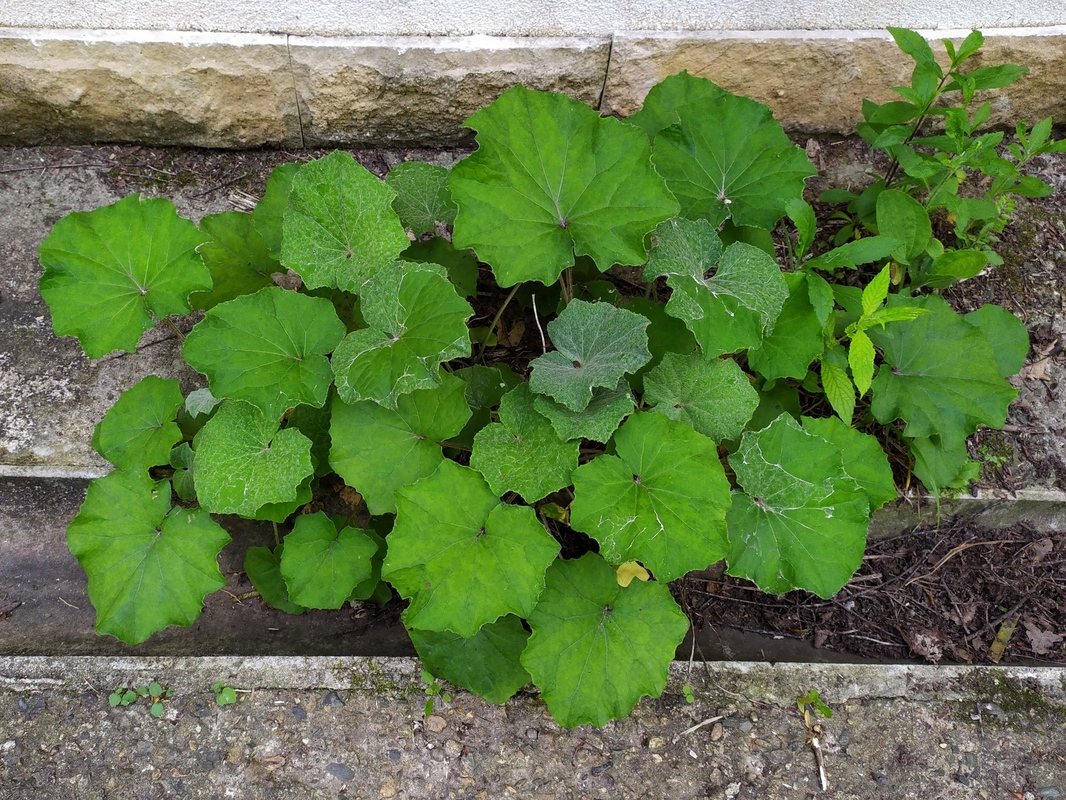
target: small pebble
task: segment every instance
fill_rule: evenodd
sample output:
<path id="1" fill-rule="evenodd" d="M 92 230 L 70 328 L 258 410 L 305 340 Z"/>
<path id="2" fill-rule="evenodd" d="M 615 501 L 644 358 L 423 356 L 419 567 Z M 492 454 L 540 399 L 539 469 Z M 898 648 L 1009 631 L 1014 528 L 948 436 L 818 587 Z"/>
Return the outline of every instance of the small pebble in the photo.
<path id="1" fill-rule="evenodd" d="M 454 739 L 450 739 L 444 743 L 444 751 L 448 758 L 457 759 L 462 755 L 463 747 L 461 743 Z"/>
<path id="2" fill-rule="evenodd" d="M 16 743 L 13 739 L 8 741 L 4 742 L 0 749 L 4 752 L 10 751 L 16 747 Z"/>
<path id="3" fill-rule="evenodd" d="M 444 718 L 438 715 L 431 715 L 425 719 L 425 729 L 433 733 L 440 733 L 446 728 L 447 722 Z"/>
<path id="4" fill-rule="evenodd" d="M 319 705 L 321 707 L 343 707 L 345 703 L 334 691 L 330 691 L 320 700 Z"/>
<path id="5" fill-rule="evenodd" d="M 1037 790 L 1037 796 L 1043 798 L 1063 798 L 1063 792 L 1054 787 L 1045 787 Z"/>
<path id="6" fill-rule="evenodd" d="M 739 730 L 746 733 L 751 731 L 753 728 L 752 722 L 744 721 L 737 726 Z"/>
<path id="7" fill-rule="evenodd" d="M 307 718 L 307 713 L 302 707 L 298 706 L 293 706 L 292 711 L 293 715 L 298 719 L 302 720 Z"/>
<path id="8" fill-rule="evenodd" d="M 720 721 L 713 724 L 710 733 L 710 737 L 711 741 L 718 741 L 722 739 L 724 731 L 723 725 Z"/>
<path id="9" fill-rule="evenodd" d="M 326 772 L 342 781 L 349 781 L 354 777 L 354 773 L 347 765 L 340 763 L 332 763 L 326 766 Z"/>
<path id="10" fill-rule="evenodd" d="M 526 738 L 535 741 L 539 738 L 539 733 L 538 729 L 530 727 L 526 729 L 524 734 Z"/>
<path id="11" fill-rule="evenodd" d="M 399 761 L 401 757 L 401 754 L 399 750 L 392 749 L 388 751 L 388 758 L 392 761 Z"/>
<path id="12" fill-rule="evenodd" d="M 395 797 L 398 791 L 396 785 L 391 781 L 386 781 L 381 786 L 379 792 L 379 796 L 386 799 Z"/>

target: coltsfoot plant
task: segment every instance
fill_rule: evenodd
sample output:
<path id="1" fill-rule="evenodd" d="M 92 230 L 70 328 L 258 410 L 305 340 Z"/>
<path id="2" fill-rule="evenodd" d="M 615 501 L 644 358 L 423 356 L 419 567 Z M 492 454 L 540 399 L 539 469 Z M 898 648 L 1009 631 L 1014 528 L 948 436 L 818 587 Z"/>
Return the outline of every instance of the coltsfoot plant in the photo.
<path id="1" fill-rule="evenodd" d="M 771 594 L 802 588 L 831 598 L 861 564 L 871 512 L 898 495 L 885 445 L 933 491 L 967 475 L 966 437 L 980 426 L 1002 427 L 1028 343 L 1024 325 L 1001 307 L 987 306 L 961 317 L 935 291 L 988 265 L 989 215 L 1005 192 L 1037 193 L 1031 178 L 996 183 L 1034 153 L 1056 148 L 1045 120 L 1000 156 L 998 134 L 971 139 L 984 111 L 948 113 L 944 135 L 918 135 L 944 92 L 961 91 L 966 111 L 974 93 L 1019 72 L 957 71 L 977 40 L 969 37 L 943 75 L 912 33 L 896 35 L 919 62 L 906 105 L 869 107 L 863 133 L 898 163 L 874 188 L 854 197 L 847 234 L 830 244 L 801 195 L 815 169 L 762 105 L 682 72 L 653 88 L 640 112 L 622 122 L 564 96 L 514 87 L 465 123 L 477 133 L 478 150 L 449 169 L 424 163 L 402 163 L 382 182 L 344 152 L 276 169 L 257 208 L 187 221 L 168 200 L 137 197 L 61 219 L 41 246 L 42 290 L 58 334 L 77 336 L 89 357 L 134 350 L 146 328 L 203 311 L 183 343 L 183 356 L 208 384 L 184 396 L 177 381 L 150 375 L 124 393 L 98 426 L 92 444 L 116 469 L 92 484 L 67 539 L 86 572 L 99 632 L 136 644 L 167 625 L 193 623 L 206 595 L 224 585 L 215 558 L 230 539 L 218 515 L 273 521 L 285 537 L 247 552 L 244 569 L 266 603 L 290 613 L 401 594 L 406 625 L 428 672 L 500 703 L 532 681 L 561 725 L 602 724 L 665 688 L 669 663 L 689 625 L 667 583 L 718 560 Z M 362 497 L 361 513 L 331 517 L 310 504 L 326 484 Z M 967 168 L 995 174 L 988 207 L 954 192 Z M 957 240 L 945 245 L 933 237 L 931 220 L 950 213 Z M 511 302 L 525 308 L 505 338 L 501 318 Z M 774 256 L 774 231 L 788 244 L 783 267 Z M 299 289 L 282 288 L 275 274 L 299 275 Z M 524 319 L 527 344 L 516 348 L 514 329 Z"/>

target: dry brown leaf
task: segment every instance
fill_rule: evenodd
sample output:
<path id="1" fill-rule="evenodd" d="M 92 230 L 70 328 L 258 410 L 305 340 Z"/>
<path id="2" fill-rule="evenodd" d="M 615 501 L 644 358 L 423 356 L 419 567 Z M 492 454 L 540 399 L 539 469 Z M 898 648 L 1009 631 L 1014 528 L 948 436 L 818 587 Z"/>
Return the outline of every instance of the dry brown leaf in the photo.
<path id="1" fill-rule="evenodd" d="M 1024 619 L 1023 624 L 1026 630 L 1026 634 L 1033 652 L 1038 655 L 1048 655 L 1057 645 L 1063 641 L 1063 636 L 1044 629 L 1039 625 L 1028 619 Z"/>

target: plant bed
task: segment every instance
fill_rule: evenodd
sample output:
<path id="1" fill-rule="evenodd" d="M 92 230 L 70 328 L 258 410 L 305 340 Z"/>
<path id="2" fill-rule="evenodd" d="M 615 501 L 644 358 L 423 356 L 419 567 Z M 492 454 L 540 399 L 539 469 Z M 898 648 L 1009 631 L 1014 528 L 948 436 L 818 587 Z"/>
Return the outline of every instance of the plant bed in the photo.
<path id="1" fill-rule="evenodd" d="M 253 213 L 208 216 L 197 229 L 164 201 L 130 196 L 111 206 L 61 219 L 41 246 L 42 289 L 58 333 L 77 335 L 89 356 L 131 351 L 153 322 L 172 329 L 190 366 L 209 377 L 209 391 L 150 376 L 127 391 L 95 429 L 92 446 L 118 468 L 93 484 L 67 538 L 86 571 L 100 630 L 136 644 L 166 625 L 195 621 L 203 596 L 221 585 L 214 558 L 230 537 L 207 512 L 273 521 L 273 546 L 249 548 L 243 568 L 267 603 L 292 612 L 391 598 L 390 585 L 409 601 L 403 619 L 429 669 L 498 701 L 532 677 L 561 723 L 603 722 L 661 687 L 667 662 L 688 626 L 664 585 L 719 559 L 772 595 L 803 588 L 830 599 L 860 565 L 871 513 L 920 480 L 936 491 L 962 489 L 980 475 L 964 439 L 983 424 L 1001 428 L 1016 392 L 1005 379 L 1022 368 L 1030 344 L 1021 321 L 995 304 L 959 316 L 938 293 L 1001 259 L 992 248 L 1020 196 L 1044 196 L 1050 188 L 994 152 L 999 136 L 974 134 L 989 106 L 969 106 L 974 90 L 1006 85 L 1023 71 L 1010 65 L 963 73 L 956 70 L 980 46 L 977 33 L 951 54 L 950 77 L 914 33 L 892 31 L 917 64 L 906 104 L 864 107 L 863 137 L 892 156 L 881 181 L 856 193 L 840 187 L 819 198 L 848 205 L 821 226 L 801 192 L 814 167 L 760 105 L 683 74 L 656 87 L 632 125 L 604 119 L 568 98 L 515 88 L 471 119 L 480 148 L 451 168 L 410 162 L 390 171 L 384 184 L 343 152 L 275 170 Z M 1018 166 L 1058 149 L 1044 120 L 1009 147 Z M 948 109 L 946 135 L 915 139 L 935 100 L 961 87 L 964 108 Z M 976 197 L 962 192 L 967 169 L 993 179 Z M 193 309 L 207 312 L 182 324 L 169 318 Z"/>

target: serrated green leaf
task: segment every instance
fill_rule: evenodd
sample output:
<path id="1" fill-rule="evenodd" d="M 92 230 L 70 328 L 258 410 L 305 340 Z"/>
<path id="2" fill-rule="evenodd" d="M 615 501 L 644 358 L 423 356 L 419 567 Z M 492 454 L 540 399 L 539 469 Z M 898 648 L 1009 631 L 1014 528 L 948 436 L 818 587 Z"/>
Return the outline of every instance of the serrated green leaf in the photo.
<path id="1" fill-rule="evenodd" d="M 252 214 L 232 211 L 202 217 L 199 230 L 210 239 L 199 246 L 197 250 L 211 274 L 212 286 L 210 292 L 193 294 L 190 298 L 193 309 L 204 310 L 242 295 L 249 294 L 273 284 L 272 273 L 283 271 L 279 262 L 272 255 L 255 227 Z"/>
<path id="2" fill-rule="evenodd" d="M 730 217 L 737 225 L 771 229 L 784 214 L 788 201 L 801 198 L 805 179 L 817 173 L 802 149 L 792 144 L 767 107 L 761 103 L 724 92 L 677 108 L 678 123 L 660 131 L 653 140 L 653 163 L 681 205 L 681 214 L 691 219 L 704 218 L 715 228 Z"/>
<path id="3" fill-rule="evenodd" d="M 193 223 L 178 216 L 173 203 L 164 199 L 142 199 L 134 193 L 114 204 L 88 212 L 73 212 L 60 219 L 39 247 L 40 261 L 45 270 L 40 282 L 40 291 L 51 311 L 53 328 L 57 336 L 76 336 L 89 358 L 98 358 L 115 350 L 134 352 L 141 335 L 166 315 L 190 313 L 189 294 L 211 289 L 211 275 L 195 251 L 206 239 Z"/>
<path id="4" fill-rule="evenodd" d="M 805 430 L 840 447 L 844 470 L 869 496 L 871 513 L 897 497 L 893 474 L 886 454 L 875 437 L 851 428 L 837 417 L 818 418 L 802 417 L 802 425 Z"/>
<path id="5" fill-rule="evenodd" d="M 642 297 L 635 297 L 625 302 L 623 308 L 640 314 L 649 319 L 650 323 L 646 330 L 648 338 L 648 348 L 652 355 L 651 360 L 630 376 L 629 383 L 636 392 L 643 392 L 644 386 L 643 382 L 647 372 L 659 364 L 666 353 L 670 352 L 685 355 L 693 352 L 696 347 L 695 337 L 682 321 L 666 313 L 665 303 L 656 302 Z"/>
<path id="6" fill-rule="evenodd" d="M 806 375 L 812 362 L 821 356 L 824 348 L 823 330 L 825 323 L 811 302 L 809 283 L 823 279 L 813 274 L 791 273 L 783 275 L 788 287 L 789 296 L 782 306 L 770 334 L 764 338 L 759 346 L 748 351 L 748 365 L 766 379 L 789 378 L 801 379 Z M 828 293 L 829 308 L 832 309 L 832 292 L 826 283 L 824 291 Z M 825 293 L 818 295 L 819 303 L 826 303 Z"/>
<path id="7" fill-rule="evenodd" d="M 499 409 L 500 422 L 487 425 L 474 438 L 470 466 L 482 474 L 495 494 L 501 496 L 509 491 L 515 491 L 528 503 L 532 503 L 551 493 L 569 485 L 571 474 L 578 464 L 579 441 L 561 441 L 550 421 L 536 410 L 534 396 L 528 384 L 522 383 L 503 396 Z"/>
<path id="8" fill-rule="evenodd" d="M 1016 375 L 1023 366 L 1030 347 L 1029 335 L 1025 324 L 1012 313 L 998 305 L 986 304 L 964 316 L 967 322 L 981 330 L 992 347 L 1000 375 L 1005 378 Z"/>
<path id="9" fill-rule="evenodd" d="M 615 388 L 625 373 L 634 372 L 650 360 L 646 331 L 649 321 L 641 315 L 602 303 L 589 303 L 574 299 L 558 317 L 547 325 L 548 336 L 556 349 L 531 361 L 530 387 L 534 392 L 547 395 L 573 411 L 580 411 L 590 403 L 594 387 Z"/>
<path id="10" fill-rule="evenodd" d="M 693 76 L 685 70 L 664 79 L 651 88 L 644 101 L 641 109 L 629 117 L 627 121 L 642 128 L 650 138 L 666 128 L 680 121 L 676 110 L 691 103 L 701 102 L 720 95 L 725 91 L 711 81 Z"/>
<path id="11" fill-rule="evenodd" d="M 399 255 L 402 260 L 438 264 L 444 267 L 447 272 L 449 280 L 454 284 L 457 291 L 462 297 L 473 298 L 477 293 L 476 287 L 479 271 L 478 261 L 469 250 L 458 250 L 444 237 L 434 237 L 427 241 L 415 241 Z"/>
<path id="12" fill-rule="evenodd" d="M 393 262 L 410 243 L 391 204 L 395 193 L 344 151 L 335 151 L 324 158 L 302 165 L 293 178 L 291 192 L 284 212 L 281 262 L 300 275 L 308 288 L 328 287 L 359 293 L 381 268 Z"/>
<path id="13" fill-rule="evenodd" d="M 890 268 L 886 265 L 870 282 L 862 291 L 862 312 L 864 317 L 868 317 L 884 303 L 887 297 L 890 283 Z"/>
<path id="14" fill-rule="evenodd" d="M 245 516 L 251 519 L 270 521 L 280 524 L 297 512 L 300 508 L 311 502 L 313 495 L 311 484 L 314 476 L 310 475 L 301 482 L 297 489 L 295 498 L 288 501 L 266 503 L 258 508 L 252 513 Z"/>
<path id="15" fill-rule="evenodd" d="M 892 35 L 898 47 L 918 63 L 935 63 L 935 58 L 926 39 L 914 31 L 898 27 L 887 27 L 888 32 Z"/>
<path id="16" fill-rule="evenodd" d="M 187 336 L 182 351 L 187 362 L 196 370 L 207 375 L 212 393 L 217 397 L 239 399 L 256 406 L 268 417 L 278 418 L 285 411 L 302 403 L 320 407 L 324 405 L 332 379 L 332 370 L 326 354 L 333 350 L 345 335 L 345 328 L 328 300 L 308 296 L 276 287 L 268 287 L 250 295 L 242 296 L 212 308 Z"/>
<path id="17" fill-rule="evenodd" d="M 201 612 L 205 596 L 225 585 L 215 559 L 230 537 L 204 510 L 171 507 L 171 487 L 168 481 L 154 482 L 142 468 L 135 468 L 114 472 L 90 483 L 86 499 L 67 531 L 68 546 L 88 575 L 88 595 L 97 613 L 97 633 L 112 635 L 130 645 L 142 642 L 155 632 L 171 625 L 191 626 Z"/>
<path id="18" fill-rule="evenodd" d="M 868 391 L 873 378 L 875 351 L 872 343 L 867 334 L 861 331 L 857 331 L 852 335 L 848 351 L 848 359 L 855 387 L 860 398 Z"/>
<path id="19" fill-rule="evenodd" d="M 813 208 L 801 198 L 793 198 L 786 203 L 785 207 L 787 215 L 797 229 L 798 239 L 796 250 L 796 260 L 801 261 L 810 249 L 814 242 L 817 230 L 817 220 Z"/>
<path id="20" fill-rule="evenodd" d="M 941 489 L 949 488 L 966 489 L 969 483 L 980 475 L 980 468 L 973 469 L 975 462 L 971 462 L 965 439 L 950 441 L 937 436 L 909 438 L 906 440 L 911 453 L 914 458 L 914 473 L 926 488 L 936 496 Z"/>
<path id="21" fill-rule="evenodd" d="M 146 468 L 168 463 L 171 448 L 182 439 L 182 433 L 173 419 L 184 402 L 178 381 L 149 375 L 123 393 L 96 427 L 92 439 L 92 447 L 120 470 L 140 464 Z"/>
<path id="22" fill-rule="evenodd" d="M 820 324 L 825 327 L 831 315 L 835 304 L 832 288 L 824 278 L 814 272 L 807 272 L 805 276 L 808 293 L 808 299 Z"/>
<path id="23" fill-rule="evenodd" d="M 454 222 L 456 210 L 448 184 L 449 172 L 447 168 L 418 161 L 412 161 L 399 164 L 391 169 L 386 178 L 386 184 L 397 194 L 392 204 L 404 227 L 409 228 L 417 236 L 433 231 L 437 222 L 450 225 Z"/>
<path id="24" fill-rule="evenodd" d="M 281 256 L 284 212 L 288 202 L 294 177 L 301 165 L 297 163 L 285 163 L 274 168 L 266 183 L 265 191 L 252 213 L 253 226 L 260 236 L 271 257 L 279 260 Z"/>
<path id="25" fill-rule="evenodd" d="M 362 296 L 362 313 L 370 327 L 349 333 L 333 353 L 332 364 L 339 395 L 347 404 L 369 399 L 395 410 L 400 396 L 414 391 L 440 385 L 440 363 L 470 355 L 471 345 L 465 321 L 474 314 L 469 304 L 460 298 L 441 267 L 433 264 L 404 263 L 391 265 L 378 271 L 374 280 L 366 286 Z"/>
<path id="26" fill-rule="evenodd" d="M 548 571 L 544 594 L 528 619 L 533 632 L 520 660 L 538 686 L 552 716 L 564 728 L 586 724 L 603 725 L 610 720 L 626 716 L 643 696 L 659 697 L 666 685 L 671 661 L 688 628 L 688 621 L 672 598 L 665 583 L 635 581 L 625 588 L 618 586 L 615 570 L 595 554 L 589 553 L 576 560 L 556 561 Z"/>
<path id="27" fill-rule="evenodd" d="M 280 569 L 281 559 L 284 549 L 284 542 L 271 551 L 268 547 L 249 547 L 246 552 L 243 566 L 245 573 L 265 604 L 289 614 L 297 615 L 305 613 L 307 608 L 291 601 Z"/>
<path id="28" fill-rule="evenodd" d="M 908 322 L 921 316 L 925 311 L 919 308 L 900 306 L 878 309 L 862 321 L 862 328 L 866 330 L 893 322 Z"/>
<path id="29" fill-rule="evenodd" d="M 424 630 L 451 631 L 468 639 L 484 625 L 510 613 L 527 618 L 543 588 L 545 571 L 559 552 L 559 544 L 546 532 L 530 507 L 503 505 L 477 472 L 445 460 L 433 475 L 397 492 L 397 523 L 388 538 L 389 550 L 382 568 L 382 577 L 390 582 L 402 596 L 412 601 L 405 614 L 406 624 Z"/>
<path id="30" fill-rule="evenodd" d="M 279 431 L 279 423 L 265 416 L 255 407 L 240 401 L 228 400 L 221 405 L 215 415 L 196 435 L 194 468 L 195 487 L 202 506 L 213 513 L 234 513 L 250 517 L 265 504 L 288 502 L 296 499 L 298 488 L 313 471 L 310 455 L 311 442 L 297 430 L 290 428 Z"/>
<path id="31" fill-rule="evenodd" d="M 399 397 L 395 411 L 369 400 L 347 405 L 337 397 L 332 405 L 330 465 L 346 483 L 361 492 L 371 514 L 396 513 L 395 494 L 397 490 L 432 474 L 443 460 L 440 442 L 457 435 L 472 415 L 464 397 L 468 386 L 457 377 L 443 373 L 441 386 L 416 391 Z"/>
<path id="32" fill-rule="evenodd" d="M 644 274 L 644 279 L 649 282 L 659 277 L 674 278 L 691 278 L 700 282 L 722 257 L 724 249 L 722 241 L 714 227 L 705 220 L 692 220 L 676 218 L 662 223 L 654 230 L 653 245 Z"/>
<path id="33" fill-rule="evenodd" d="M 562 94 L 536 92 L 517 85 L 463 124 L 477 130 L 478 150 L 452 167 L 450 184 L 458 210 L 453 237 L 456 246 L 474 248 L 481 260 L 491 265 L 499 286 L 508 287 L 527 280 L 552 285 L 565 267 L 574 265 L 575 254 L 592 256 L 601 271 L 615 264 L 641 265 L 646 259 L 644 237 L 660 222 L 677 214 L 677 204 L 652 166 L 648 140 L 640 130 L 610 117 L 602 118 L 591 108 Z"/>
<path id="34" fill-rule="evenodd" d="M 824 359 L 821 364 L 820 375 L 824 391 L 831 406 L 845 424 L 851 425 L 856 402 L 855 389 L 850 378 L 845 370 Z"/>
<path id="35" fill-rule="evenodd" d="M 976 276 L 988 265 L 988 257 L 983 251 L 975 250 L 962 250 L 958 251 L 948 251 L 934 259 L 927 269 L 921 271 L 912 282 L 915 287 L 922 286 L 928 286 L 934 288 L 947 288 L 960 280 L 964 280 Z"/>
<path id="36" fill-rule="evenodd" d="M 843 268 L 854 269 L 859 265 L 879 261 L 889 256 L 903 245 L 903 240 L 887 236 L 878 235 L 864 237 L 840 246 L 806 262 L 805 269 L 816 269 L 828 272 Z"/>
<path id="37" fill-rule="evenodd" d="M 200 388 L 189 393 L 185 400 L 185 407 L 189 414 L 195 417 L 212 413 L 221 400 L 213 396 L 209 388 Z"/>
<path id="38" fill-rule="evenodd" d="M 891 253 L 897 261 L 907 264 L 925 251 L 932 235 L 931 223 L 928 214 L 922 204 L 903 191 L 894 189 L 885 189 L 878 195 L 876 203 L 876 218 L 879 234 L 898 240 L 903 243 Z"/>
<path id="39" fill-rule="evenodd" d="M 408 631 L 419 657 L 427 669 L 434 675 L 477 694 L 494 704 L 502 704 L 532 680 L 519 659 L 530 635 L 524 628 L 520 619 L 512 614 L 482 626 L 472 637 L 464 638 L 452 632 L 422 631 L 411 627 Z"/>
<path id="40" fill-rule="evenodd" d="M 377 553 L 378 545 L 361 530 L 348 526 L 339 529 L 324 512 L 297 516 L 293 530 L 285 538 L 285 546 L 280 558 L 280 569 L 291 601 L 309 608 L 338 609 L 347 601 L 354 588 L 372 575 L 371 559 Z"/>
<path id="41" fill-rule="evenodd" d="M 889 306 L 906 305 L 927 309 L 926 313 L 911 322 L 870 331 L 872 340 L 883 352 L 883 363 L 872 385 L 872 413 L 879 422 L 886 424 L 898 418 L 906 421 L 905 434 L 913 438 L 937 435 L 950 440 L 964 439 L 981 424 L 999 429 L 1005 423 L 1007 408 L 1018 392 L 1000 375 L 994 351 L 981 331 L 956 314 L 941 297 L 933 295 L 920 298 L 890 297 Z"/>
<path id="42" fill-rule="evenodd" d="M 706 359 L 696 353 L 686 357 L 667 353 L 660 365 L 646 375 L 644 402 L 654 406 L 651 410 L 688 425 L 716 442 L 728 441 L 738 438 L 755 411 L 759 401 L 758 395 L 745 374 L 732 359 Z"/>
<path id="43" fill-rule="evenodd" d="M 587 407 L 576 412 L 544 396 L 536 396 L 534 404 L 537 411 L 549 420 L 559 438 L 564 441 L 583 439 L 607 443 L 624 418 L 634 411 L 634 400 L 628 385 L 623 379 L 614 390 L 599 388 L 593 390 L 593 396 Z"/>
<path id="44" fill-rule="evenodd" d="M 694 569 L 702 569 L 723 557 L 726 551 L 725 515 L 729 505 L 729 487 L 713 441 L 684 424 L 657 414 L 642 413 L 631 416 L 613 437 L 617 456 L 601 455 L 573 472 L 575 498 L 570 508 L 570 527 L 587 533 L 599 542 L 601 555 L 613 566 L 636 559 L 663 581 L 673 580 Z"/>
<path id="45" fill-rule="evenodd" d="M 729 537 L 728 574 L 753 580 L 764 592 L 776 594 L 800 588 L 829 599 L 843 586 L 862 562 L 870 511 L 870 498 L 843 469 L 841 447 L 805 431 L 791 416 L 783 415 L 762 431 L 745 433 L 738 451 L 728 459 L 744 492 L 735 492 L 728 516 Z"/>

